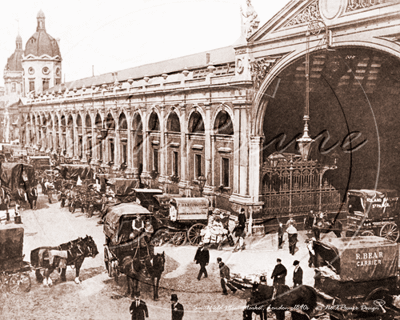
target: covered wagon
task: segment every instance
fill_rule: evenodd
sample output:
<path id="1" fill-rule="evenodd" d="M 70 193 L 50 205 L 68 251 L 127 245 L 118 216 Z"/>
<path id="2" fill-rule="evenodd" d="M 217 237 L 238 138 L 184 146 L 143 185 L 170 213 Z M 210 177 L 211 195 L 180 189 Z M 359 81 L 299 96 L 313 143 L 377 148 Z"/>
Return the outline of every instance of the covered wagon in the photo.
<path id="1" fill-rule="evenodd" d="M 316 256 L 316 264 L 315 287 L 326 302 L 326 310 L 332 319 L 352 319 L 356 317 L 374 317 L 378 319 L 381 314 L 391 312 L 397 313 L 396 309 L 392 304 L 391 296 L 397 293 L 397 279 L 399 252 L 398 244 L 381 237 L 371 236 L 364 237 L 340 238 L 314 242 L 314 249 Z"/>

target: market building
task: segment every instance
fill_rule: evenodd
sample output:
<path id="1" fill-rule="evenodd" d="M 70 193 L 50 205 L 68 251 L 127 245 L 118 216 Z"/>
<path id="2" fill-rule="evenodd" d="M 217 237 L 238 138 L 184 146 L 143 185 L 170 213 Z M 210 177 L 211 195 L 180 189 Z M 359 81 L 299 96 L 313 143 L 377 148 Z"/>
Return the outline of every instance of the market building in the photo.
<path id="1" fill-rule="evenodd" d="M 35 92 L 30 94 L 26 102 L 20 104 L 20 141 L 27 146 L 37 146 L 41 151 L 61 152 L 76 162 L 98 165 L 109 171 L 126 166 L 126 175 L 148 183 L 155 180 L 167 192 L 192 196 L 202 194 L 211 198 L 215 206 L 237 211 L 243 206 L 253 217 L 286 216 L 290 213 L 303 214 L 311 210 L 336 209 L 349 185 L 370 188 L 375 185 L 393 187 L 400 177 L 397 162 L 398 121 L 399 117 L 398 96 L 400 84 L 400 5 L 398 1 L 342 0 L 338 1 L 320 0 L 297 1 L 293 0 L 262 27 L 249 0 L 241 39 L 231 46 L 61 84 L 61 56 L 56 41 L 49 37 L 45 45 L 36 35 L 44 32 L 44 17 L 38 15 L 38 32 L 27 43 L 23 60 L 25 73 L 24 86 L 31 88 L 30 68 L 35 69 Z M 296 140 L 304 134 L 303 123 L 305 99 L 309 96 L 309 134 L 315 141 L 310 157 L 299 156 L 296 150 Z M 36 47 L 30 43 L 32 39 L 39 39 Z M 42 55 L 42 46 L 47 48 Z"/>

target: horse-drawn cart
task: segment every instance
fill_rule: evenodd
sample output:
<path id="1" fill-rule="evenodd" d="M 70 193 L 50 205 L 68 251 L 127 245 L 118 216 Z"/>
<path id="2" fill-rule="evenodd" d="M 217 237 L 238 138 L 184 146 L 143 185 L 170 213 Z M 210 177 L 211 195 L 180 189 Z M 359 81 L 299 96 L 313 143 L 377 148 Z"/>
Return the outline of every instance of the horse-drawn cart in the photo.
<path id="1" fill-rule="evenodd" d="M 352 236 L 355 234 L 363 236 L 371 236 L 376 235 L 394 241 L 398 240 L 400 234 L 398 224 L 399 226 L 399 215 L 397 207 L 398 197 L 397 191 L 393 190 L 349 190 L 347 193 L 347 203 L 348 211 L 346 236 Z"/>
<path id="2" fill-rule="evenodd" d="M 123 203 L 118 205 L 111 207 L 105 218 L 104 227 L 103 231 L 105 235 L 104 262 L 109 275 L 110 276 L 114 276 L 118 274 L 118 266 L 126 256 L 136 256 L 143 259 L 154 254 L 154 248 L 148 244 L 144 236 L 138 236 L 132 239 L 132 223 L 139 215 L 144 225 L 146 221 L 150 221 L 154 231 L 160 226 L 160 221 L 154 217 L 152 213 L 140 205 L 135 203 Z"/>
<path id="3" fill-rule="evenodd" d="M 399 251 L 398 244 L 381 237 L 370 236 L 372 237 L 360 237 L 333 239 L 326 241 L 315 241 L 314 246 L 317 267 L 314 286 L 325 306 L 324 311 L 329 314 L 331 319 L 365 319 L 392 319 L 400 315 L 399 309 L 393 305 L 393 295 L 397 294 L 397 278 Z"/>
<path id="4" fill-rule="evenodd" d="M 15 224 L 8 224 L 4 225 L 0 225 L 0 291 L 5 292 L 20 293 L 29 291 L 31 287 L 31 281 L 29 273 L 30 269 L 30 266 L 28 262 L 23 261 L 24 255 L 22 254 L 23 248 L 24 229 L 20 226 L 16 226 Z"/>
<path id="5" fill-rule="evenodd" d="M 105 235 L 104 262 L 109 275 L 117 280 L 120 273 L 124 273 L 127 277 L 127 283 L 128 293 L 132 293 L 138 290 L 139 283 L 138 279 L 150 278 L 152 282 L 154 299 L 158 299 L 158 287 L 161 275 L 164 269 L 165 261 L 165 254 L 154 254 L 154 247 L 150 242 L 152 232 L 160 227 L 161 221 L 154 216 L 150 211 L 136 203 L 123 203 L 118 205 L 111 207 L 106 216 L 103 231 Z M 133 291 L 132 283 L 136 287 Z M 137 225 L 140 228 L 136 229 Z"/>
<path id="6" fill-rule="evenodd" d="M 171 198 L 171 204 L 169 210 L 169 217 L 161 218 L 164 224 L 163 227 L 156 231 L 152 239 L 152 245 L 159 246 L 168 242 L 172 242 L 173 244 L 178 246 L 183 245 L 189 240 L 190 244 L 197 245 L 201 242 L 201 229 L 206 228 L 210 203 L 207 198 L 181 198 L 177 197 L 175 198 Z"/>

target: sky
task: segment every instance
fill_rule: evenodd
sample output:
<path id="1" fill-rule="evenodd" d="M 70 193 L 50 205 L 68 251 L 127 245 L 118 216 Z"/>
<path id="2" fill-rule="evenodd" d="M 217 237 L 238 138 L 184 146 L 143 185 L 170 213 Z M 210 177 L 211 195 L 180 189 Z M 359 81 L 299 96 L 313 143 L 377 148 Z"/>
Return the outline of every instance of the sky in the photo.
<path id="1" fill-rule="evenodd" d="M 92 65 L 95 75 L 121 70 L 140 65 L 169 59 L 231 45 L 239 38 L 241 27 L 240 7 L 247 8 L 245 0 L 104 0 L 13 0 L 2 4 L 0 12 L 0 67 L 3 71 L 9 57 L 14 51 L 16 37 L 19 31 L 23 41 L 23 49 L 29 37 L 36 31 L 36 15 L 41 8 L 46 17 L 46 30 L 52 37 L 60 40 L 63 73 L 66 82 L 92 76 Z M 253 6 L 258 14 L 261 27 L 291 0 L 252 0 Z M 1 75 L 0 87 L 4 82 Z"/>

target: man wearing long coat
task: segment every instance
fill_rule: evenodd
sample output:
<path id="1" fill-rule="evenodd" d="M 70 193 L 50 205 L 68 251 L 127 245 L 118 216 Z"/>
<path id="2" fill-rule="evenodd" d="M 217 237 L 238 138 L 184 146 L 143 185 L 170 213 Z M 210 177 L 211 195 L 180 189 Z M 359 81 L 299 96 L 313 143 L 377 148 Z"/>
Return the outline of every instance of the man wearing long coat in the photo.
<path id="1" fill-rule="evenodd" d="M 273 286 L 279 285 L 280 284 L 284 285 L 285 283 L 285 278 L 287 274 L 287 270 L 285 266 L 281 264 L 281 259 L 278 258 L 277 260 L 277 264 L 275 267 L 271 276 L 271 279 L 273 279 Z"/>
<path id="2" fill-rule="evenodd" d="M 140 294 L 141 293 L 138 292 L 134 293 L 134 299 L 130 307 L 131 320 L 145 320 L 145 316 L 147 319 L 149 316 L 147 307 L 145 302 L 141 300 L 140 299 Z"/>
<path id="3" fill-rule="evenodd" d="M 204 277 L 207 278 L 208 276 L 206 268 L 207 264 L 208 265 L 210 257 L 209 255 L 209 251 L 206 246 L 202 245 L 200 245 L 195 255 L 194 259 L 195 263 L 200 265 L 200 270 L 197 279 L 200 280 L 202 275 L 204 274 Z"/>

